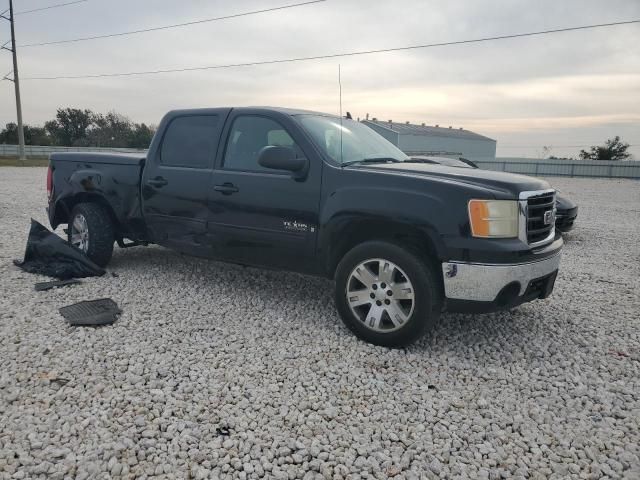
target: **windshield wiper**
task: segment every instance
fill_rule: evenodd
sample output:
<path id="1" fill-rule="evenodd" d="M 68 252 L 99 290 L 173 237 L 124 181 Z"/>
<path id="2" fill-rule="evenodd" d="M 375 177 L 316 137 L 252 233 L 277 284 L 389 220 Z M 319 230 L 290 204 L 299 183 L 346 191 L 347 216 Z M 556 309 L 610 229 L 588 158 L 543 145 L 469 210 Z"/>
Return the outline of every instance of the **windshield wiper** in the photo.
<path id="1" fill-rule="evenodd" d="M 354 164 L 363 163 L 389 163 L 387 162 L 396 163 L 402 163 L 402 161 L 391 157 L 373 157 L 369 158 L 342 163 L 342 166 L 346 166 Z"/>
<path id="2" fill-rule="evenodd" d="M 434 164 L 436 165 L 440 163 L 431 160 L 423 159 L 417 159 L 411 158 L 409 159 L 404 161 L 404 163 L 417 163 Z"/>

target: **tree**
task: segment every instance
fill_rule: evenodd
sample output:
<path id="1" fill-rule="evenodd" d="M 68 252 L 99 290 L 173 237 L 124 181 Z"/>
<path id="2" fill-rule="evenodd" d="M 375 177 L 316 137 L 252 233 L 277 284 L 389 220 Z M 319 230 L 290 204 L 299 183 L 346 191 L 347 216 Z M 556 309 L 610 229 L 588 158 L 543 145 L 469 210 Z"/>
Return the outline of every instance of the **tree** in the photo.
<path id="1" fill-rule="evenodd" d="M 551 146 L 543 146 L 542 149 L 542 154 L 540 158 L 548 158 L 550 155 L 553 149 L 553 147 Z"/>
<path id="2" fill-rule="evenodd" d="M 47 134 L 44 128 L 24 125 L 23 130 L 24 128 L 25 144 L 28 145 L 51 145 L 51 139 Z M 10 122 L 5 127 L 0 133 L 0 144 L 9 144 L 18 145 L 18 128 L 16 123 Z"/>
<path id="3" fill-rule="evenodd" d="M 12 122 L 6 124 L 5 128 L 0 132 L 0 144 L 7 144 L 18 145 L 18 137 L 17 124 Z M 25 141 L 26 144 L 26 138 Z"/>
<path id="4" fill-rule="evenodd" d="M 590 151 L 580 150 L 580 158 L 583 160 L 611 160 L 613 161 L 624 160 L 630 157 L 630 155 L 627 151 L 629 147 L 629 144 L 622 142 L 619 136 L 617 136 L 612 139 L 608 139 L 603 146 L 592 146 Z"/>
<path id="5" fill-rule="evenodd" d="M 156 129 L 154 126 L 148 126 L 144 123 L 139 124 L 135 124 L 133 130 L 130 141 L 128 146 L 132 148 L 145 149 L 149 148 L 152 139 Z"/>
<path id="6" fill-rule="evenodd" d="M 55 119 L 45 122 L 44 127 L 24 126 L 25 140 L 26 145 L 41 145 L 134 148 L 147 149 L 157 128 L 143 123 L 134 123 L 128 117 L 113 111 L 106 114 L 95 113 L 87 109 L 63 108 L 57 110 Z M 9 144 L 18 144 L 17 125 L 9 122 L 0 132 L 0 143 Z"/>
<path id="7" fill-rule="evenodd" d="M 125 116 L 112 111 L 105 115 L 101 114 L 96 114 L 92 115 L 92 125 L 85 139 L 80 143 L 84 146 L 111 147 L 127 147 L 130 142 L 132 134 L 132 122 Z"/>
<path id="8" fill-rule="evenodd" d="M 88 129 L 92 123 L 94 114 L 91 110 L 86 109 L 84 110 L 72 108 L 66 108 L 64 109 L 58 109 L 56 115 L 56 119 L 45 123 L 45 129 L 54 140 L 54 144 L 62 146 L 73 146 L 77 144 L 86 137 Z"/>
<path id="9" fill-rule="evenodd" d="M 38 145 L 42 146 L 51 145 L 52 141 L 51 137 L 47 133 L 43 127 L 38 127 L 30 126 L 25 129 L 25 143 L 28 145 Z"/>

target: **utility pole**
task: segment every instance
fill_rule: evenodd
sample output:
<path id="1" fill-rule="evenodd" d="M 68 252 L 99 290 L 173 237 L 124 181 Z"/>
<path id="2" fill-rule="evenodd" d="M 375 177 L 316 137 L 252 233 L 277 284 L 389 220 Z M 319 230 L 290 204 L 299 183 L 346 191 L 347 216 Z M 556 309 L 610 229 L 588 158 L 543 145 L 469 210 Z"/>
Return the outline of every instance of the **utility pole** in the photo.
<path id="1" fill-rule="evenodd" d="M 6 11 L 0 14 L 0 17 L 10 22 L 11 34 L 11 49 L 7 48 L 5 43 L 1 48 L 12 52 L 13 60 L 13 79 L 9 78 L 9 73 L 3 79 L 9 80 L 14 82 L 16 103 L 18 129 L 19 151 L 19 156 L 20 160 L 25 160 L 25 144 L 22 117 L 22 111 L 20 94 L 19 79 L 16 44 L 15 37 L 14 17 L 13 4 L 13 0 L 9 0 L 9 17 L 5 16 Z"/>

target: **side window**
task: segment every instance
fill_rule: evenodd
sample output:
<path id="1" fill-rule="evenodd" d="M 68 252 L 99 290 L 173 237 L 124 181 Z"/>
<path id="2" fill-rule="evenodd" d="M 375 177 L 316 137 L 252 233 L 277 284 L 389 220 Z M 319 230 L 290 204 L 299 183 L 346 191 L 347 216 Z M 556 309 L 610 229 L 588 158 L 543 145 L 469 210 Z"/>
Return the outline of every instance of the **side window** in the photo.
<path id="1" fill-rule="evenodd" d="M 178 117 L 172 120 L 168 127 L 164 137 L 160 153 L 160 161 L 162 165 L 198 168 L 206 168 L 211 166 L 217 144 L 217 133 L 218 115 L 200 115 Z"/>
<path id="2" fill-rule="evenodd" d="M 294 149 L 298 157 L 302 157 L 302 152 L 291 137 L 279 123 L 271 119 L 263 117 L 246 115 L 237 117 L 234 121 L 228 137 L 224 160 L 223 168 L 233 170 L 274 172 L 274 170 L 264 168 L 258 164 L 258 153 L 266 146 L 286 146 Z"/>

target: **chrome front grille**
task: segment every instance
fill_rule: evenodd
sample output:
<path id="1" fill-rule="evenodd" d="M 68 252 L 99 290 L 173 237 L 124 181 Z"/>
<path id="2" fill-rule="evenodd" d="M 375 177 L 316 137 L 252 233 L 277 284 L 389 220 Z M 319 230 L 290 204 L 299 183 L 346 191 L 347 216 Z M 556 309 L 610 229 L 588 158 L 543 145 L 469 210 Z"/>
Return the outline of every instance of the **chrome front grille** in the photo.
<path id="1" fill-rule="evenodd" d="M 548 237 L 554 226 L 555 217 L 554 213 L 555 207 L 555 193 L 551 193 L 527 198 L 527 239 L 530 244 L 543 241 Z"/>
<path id="2" fill-rule="evenodd" d="M 555 197 L 556 195 L 554 190 L 544 190 L 546 191 L 526 192 L 520 193 L 520 207 L 522 226 L 520 230 L 522 240 L 527 242 L 530 246 L 539 246 L 552 242 L 555 236 Z"/>

